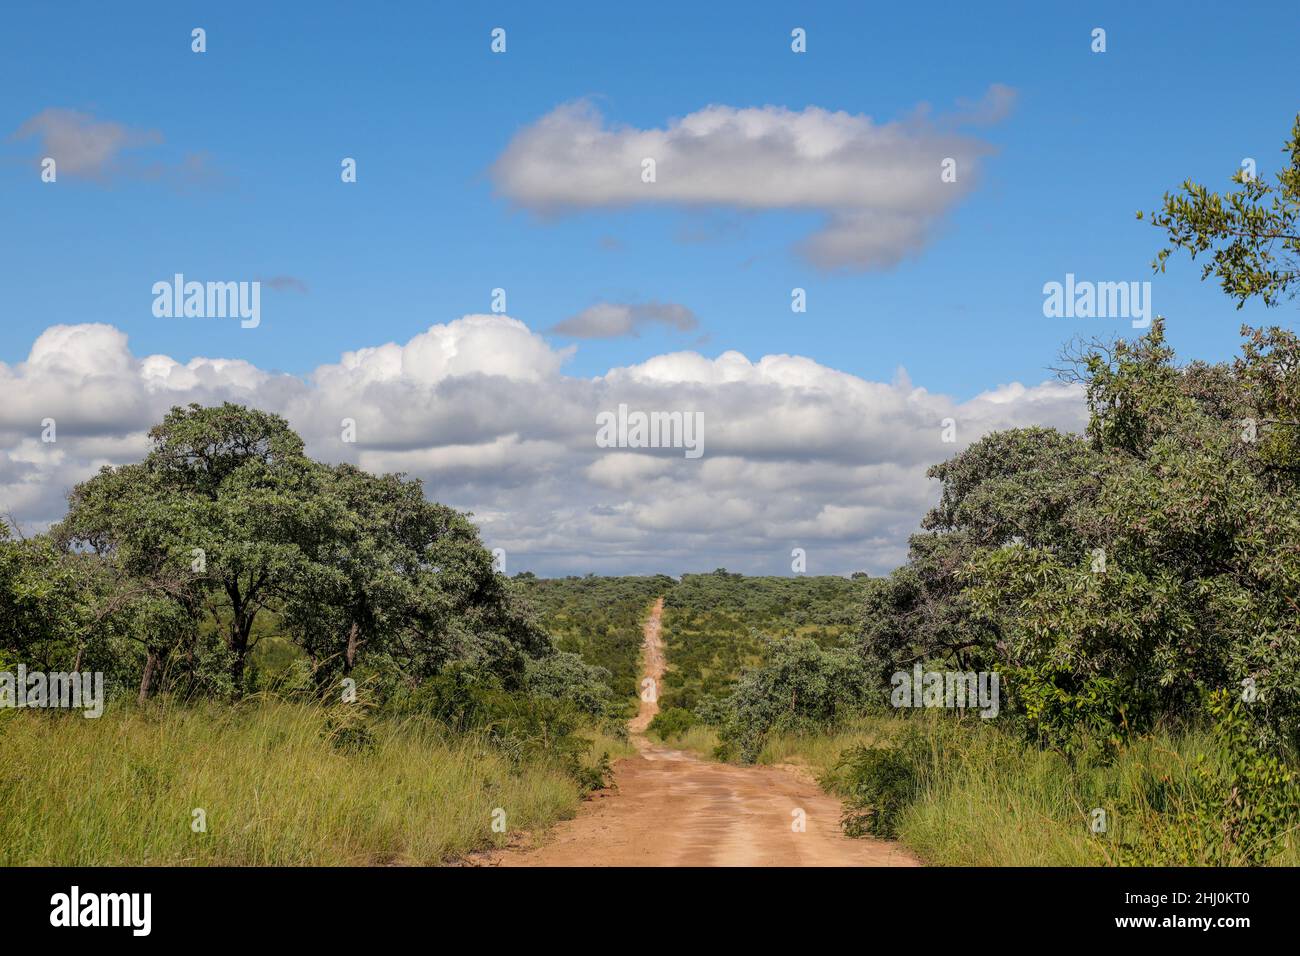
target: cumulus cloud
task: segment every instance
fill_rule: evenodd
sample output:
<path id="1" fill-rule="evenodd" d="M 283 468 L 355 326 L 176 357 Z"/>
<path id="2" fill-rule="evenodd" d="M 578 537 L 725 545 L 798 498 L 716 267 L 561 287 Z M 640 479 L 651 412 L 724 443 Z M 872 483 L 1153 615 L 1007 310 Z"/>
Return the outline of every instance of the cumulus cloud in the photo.
<path id="1" fill-rule="evenodd" d="M 104 465 L 137 460 L 148 450 L 147 430 L 175 404 L 234 401 L 282 413 L 303 436 L 311 454 L 327 462 L 350 461 L 373 471 L 401 471 L 424 478 L 428 496 L 473 513 L 489 546 L 506 548 L 508 571 L 531 569 L 544 574 L 709 570 L 720 565 L 751 572 L 788 573 L 791 548 L 805 548 L 811 573 L 883 572 L 905 560 L 906 539 L 938 494 L 924 470 L 992 430 L 1035 423 L 1078 430 L 1085 418 L 1078 388 L 1057 382 L 1000 384 L 965 402 L 915 386 L 902 373 L 889 383 L 865 380 L 801 356 L 671 353 L 587 379 L 565 375 L 561 367 L 571 350 L 554 348 L 520 321 L 501 315 L 472 315 L 434 326 L 405 342 L 361 347 L 303 377 L 264 370 L 241 360 L 134 355 L 123 331 L 101 324 L 50 327 L 35 341 L 25 362 L 0 366 L 0 513 L 11 511 L 33 531 L 63 515 L 66 491 Z M 597 415 L 623 404 L 632 410 L 703 414 L 704 456 L 687 460 L 681 450 L 597 446 Z M 942 443 L 944 418 L 957 421 L 957 444 Z M 57 442 L 41 441 L 43 419 L 56 419 Z M 342 442 L 342 419 L 356 420 L 356 443 Z"/>
<path id="2" fill-rule="evenodd" d="M 924 247 L 939 220 L 969 191 L 991 146 L 959 128 L 997 121 L 1007 113 L 1015 94 L 1007 87 L 994 85 L 980 102 L 962 104 L 954 115 L 931 120 L 923 111 L 906 120 L 878 123 L 869 116 L 809 107 L 799 111 L 773 106 L 750 108 L 712 105 L 655 129 L 610 125 L 589 101 L 564 104 L 516 134 L 490 170 L 498 192 L 518 205 L 544 216 L 645 203 L 747 210 L 810 210 L 824 214 L 824 226 L 799 244 L 799 252 L 820 268 L 858 271 L 888 268 Z M 956 182 L 941 181 L 941 165 L 946 158 L 956 160 Z M 643 161 L 655 160 L 655 182 L 643 181 Z"/>
<path id="3" fill-rule="evenodd" d="M 601 301 L 557 324 L 551 331 L 568 337 L 590 339 L 636 336 L 642 326 L 654 323 L 665 325 L 680 331 L 690 331 L 699 327 L 698 319 L 692 310 L 680 304 L 652 302 L 644 303 L 616 303 Z"/>

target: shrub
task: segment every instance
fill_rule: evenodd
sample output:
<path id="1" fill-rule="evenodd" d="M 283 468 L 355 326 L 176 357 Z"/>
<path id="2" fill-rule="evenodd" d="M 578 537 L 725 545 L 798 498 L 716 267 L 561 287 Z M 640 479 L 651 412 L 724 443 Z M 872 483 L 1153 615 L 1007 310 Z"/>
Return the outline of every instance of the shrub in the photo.
<path id="1" fill-rule="evenodd" d="M 322 734 L 338 752 L 347 754 L 370 753 L 375 747 L 375 737 L 368 720 L 366 711 L 360 704 L 345 704 L 326 709 Z"/>
<path id="2" fill-rule="evenodd" d="M 846 834 L 853 837 L 867 835 L 886 838 L 896 837 L 898 820 L 901 813 L 915 798 L 918 790 L 918 774 L 912 755 L 904 750 L 893 747 L 860 746 L 845 752 L 835 770 L 846 798 L 841 823 Z"/>
<path id="3" fill-rule="evenodd" d="M 784 641 L 767 641 L 766 663 L 746 671 L 732 693 L 721 703 L 722 719 L 719 729 L 719 756 L 735 756 L 750 764 L 757 758 L 770 731 L 818 731 L 831 727 L 840 719 L 860 711 L 866 702 L 868 683 L 866 670 L 858 655 L 843 649 L 822 649 L 815 641 L 805 638 L 794 638 Z"/>
<path id="4" fill-rule="evenodd" d="M 697 718 L 692 712 L 683 708 L 674 707 L 666 709 L 655 716 L 649 725 L 648 730 L 664 740 L 680 736 L 697 724 Z"/>
<path id="5" fill-rule="evenodd" d="M 607 669 L 586 664 L 579 655 L 568 652 L 559 652 L 543 658 L 527 661 L 524 682 L 525 692 L 539 698 L 554 700 L 567 700 L 580 710 L 594 717 L 602 717 L 609 713 L 613 705 L 613 694 L 609 686 L 610 673 Z"/>
<path id="6" fill-rule="evenodd" d="M 1137 792 L 1120 806 L 1121 840 L 1118 846 L 1118 862 L 1127 865 L 1177 865 L 1256 866 L 1265 864 L 1283 848 L 1283 839 L 1300 817 L 1300 791 L 1295 774 L 1278 755 L 1261 747 L 1240 703 L 1223 691 L 1211 696 L 1208 711 L 1216 718 L 1215 739 L 1220 749 L 1216 755 L 1199 755 L 1189 774 L 1180 779 L 1166 775 L 1145 774 Z"/>
<path id="7" fill-rule="evenodd" d="M 596 768 L 588 767 L 583 761 L 593 741 L 577 733 L 591 717 L 571 701 L 506 691 L 495 676 L 468 665 L 453 665 L 416 688 L 391 699 L 387 706 L 396 713 L 425 715 L 439 720 L 456 733 L 478 732 L 485 734 L 516 764 L 537 760 L 550 760 L 562 767 L 587 790 L 604 785 L 609 775 L 607 760 L 598 763 Z"/>

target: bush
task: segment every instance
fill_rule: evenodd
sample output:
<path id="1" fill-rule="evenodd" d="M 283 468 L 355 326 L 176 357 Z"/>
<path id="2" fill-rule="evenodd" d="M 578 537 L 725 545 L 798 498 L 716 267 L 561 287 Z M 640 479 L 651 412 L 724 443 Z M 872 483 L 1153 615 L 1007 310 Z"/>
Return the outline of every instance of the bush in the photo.
<path id="1" fill-rule="evenodd" d="M 912 756 L 904 750 L 892 747 L 859 746 L 846 752 L 835 769 L 846 799 L 841 822 L 846 835 L 860 837 L 867 834 L 884 838 L 896 838 L 898 819 L 902 812 L 915 798 L 918 791 L 918 774 Z"/>
<path id="2" fill-rule="evenodd" d="M 866 703 L 868 683 L 866 670 L 860 658 L 852 652 L 833 648 L 825 651 L 815 641 L 805 638 L 794 638 L 784 641 L 767 641 L 766 663 L 746 671 L 732 693 L 721 704 L 722 719 L 719 729 L 720 742 L 718 756 L 726 758 L 736 757 L 749 764 L 757 758 L 770 731 L 822 731 L 835 725 L 837 721 L 860 712 Z"/>
<path id="3" fill-rule="evenodd" d="M 344 704 L 325 709 L 325 721 L 322 734 L 338 752 L 346 754 L 368 753 L 374 750 L 375 737 L 367 718 L 367 711 L 360 704 Z"/>
<path id="4" fill-rule="evenodd" d="M 697 724 L 697 718 L 692 712 L 683 708 L 674 707 L 662 711 L 655 716 L 649 725 L 648 730 L 664 740 L 681 736 Z"/>
<path id="5" fill-rule="evenodd" d="M 544 658 L 528 661 L 525 668 L 524 688 L 526 693 L 539 698 L 569 701 L 581 711 L 595 717 L 603 717 L 610 713 L 613 706 L 613 694 L 609 686 L 610 673 L 607 669 L 586 664 L 579 655 L 568 652 L 558 652 Z"/>
<path id="6" fill-rule="evenodd" d="M 1135 793 L 1120 806 L 1121 840 L 1118 846 L 1118 862 L 1126 865 L 1257 866 L 1266 864 L 1283 849 L 1283 840 L 1300 817 L 1300 791 L 1295 774 L 1279 756 L 1261 747 L 1239 701 L 1233 701 L 1225 691 L 1212 696 L 1208 709 L 1217 719 L 1214 736 L 1220 750 L 1212 756 L 1200 754 L 1190 772 L 1180 779 L 1146 772 Z"/>
<path id="7" fill-rule="evenodd" d="M 608 760 L 599 761 L 595 769 L 583 763 L 592 741 L 577 732 L 590 721 L 590 715 L 569 700 L 504 691 L 496 677 L 468 665 L 452 665 L 420 686 L 392 698 L 387 705 L 394 713 L 426 715 L 440 721 L 455 733 L 485 733 L 515 764 L 547 759 L 564 768 L 585 790 L 604 786 L 609 776 Z"/>

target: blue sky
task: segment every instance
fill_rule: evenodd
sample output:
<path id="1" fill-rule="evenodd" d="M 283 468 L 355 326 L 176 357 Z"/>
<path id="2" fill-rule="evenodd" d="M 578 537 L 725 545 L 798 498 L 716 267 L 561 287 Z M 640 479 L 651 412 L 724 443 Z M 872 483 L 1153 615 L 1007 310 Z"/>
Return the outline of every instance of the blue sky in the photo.
<path id="1" fill-rule="evenodd" d="M 1161 233 L 1133 216 L 1190 177 L 1223 190 L 1245 156 L 1271 179 L 1300 102 L 1295 3 L 997 4 L 299 4 L 158 2 L 9 5 L 0 21 L 0 507 L 36 529 L 62 515 L 66 491 L 102 465 L 139 459 L 149 427 L 175 402 L 235 400 L 284 413 L 318 458 L 421 476 L 431 497 L 473 512 L 487 543 L 510 552 L 509 571 L 627 573 L 713 569 L 789 574 L 792 548 L 806 549 L 809 573 L 883 572 L 904 562 L 908 538 L 939 491 L 924 470 L 992 430 L 1032 424 L 1079 429 L 1082 399 L 1047 371 L 1070 338 L 1133 334 L 1127 319 L 1045 318 L 1042 286 L 1055 280 L 1148 281 L 1181 358 L 1230 359 L 1241 322 L 1293 325 L 1295 305 L 1238 310 L 1183 257 L 1151 275 Z M 704 414 L 707 451 L 698 459 L 596 446 L 593 415 L 621 406 Z M 154 317 L 152 286 L 180 272 L 197 281 L 264 280 L 260 324 Z M 638 335 L 569 339 L 553 328 L 603 303 L 697 321 L 641 323 Z M 626 172 L 648 142 L 663 150 L 661 177 L 647 192 Z M 960 153 L 959 184 L 941 185 L 934 160 L 950 147 Z M 42 183 L 37 160 L 62 149 L 58 182 Z M 505 288 L 508 317 L 462 318 L 490 311 L 492 289 Z M 45 418 L 58 419 L 58 446 L 39 439 Z M 342 158 L 356 158 L 358 182 L 340 182 Z M 207 30 L 207 52 L 191 52 L 192 28 Z M 342 419 L 357 421 L 357 443 L 340 441 Z M 807 53 L 791 52 L 793 28 L 806 29 Z M 794 287 L 806 289 L 807 312 L 790 311 Z M 490 52 L 495 27 L 506 29 L 506 53 Z M 1106 53 L 1091 52 L 1095 27 L 1106 30 Z M 955 445 L 940 437 L 944 421 L 956 422 Z"/>
<path id="2" fill-rule="evenodd" d="M 616 10 L 605 4 L 354 4 L 167 4 L 12 5 L 3 14 L 0 126 L 10 133 L 43 109 L 62 106 L 163 135 L 162 145 L 137 151 L 141 160 L 175 162 L 188 153 L 205 153 L 217 182 L 199 186 L 127 181 L 43 185 L 24 164 L 37 147 L 29 140 L 3 143 L 5 321 L 0 327 L 0 360 L 18 361 L 48 324 L 104 321 L 127 331 L 136 354 L 237 356 L 267 367 L 302 373 L 357 345 L 404 339 L 436 322 L 487 309 L 491 288 L 506 288 L 510 313 L 540 331 L 604 298 L 681 302 L 700 318 L 697 333 L 650 329 L 637 338 L 581 343 L 566 371 L 583 376 L 678 348 L 806 355 L 845 371 L 886 381 L 901 364 L 918 384 L 964 397 L 1006 380 L 1036 381 L 1070 335 L 1121 332 L 1125 322 L 1044 319 L 1040 286 L 1069 272 L 1106 279 L 1145 279 L 1160 236 L 1132 216 L 1187 176 L 1222 184 L 1245 155 L 1270 174 L 1300 97 L 1295 45 L 1300 18 L 1291 4 L 1258 4 L 1225 15 L 1212 4 L 1120 4 L 911 5 L 665 4 Z M 581 212 L 546 223 L 495 195 L 486 171 L 516 132 L 566 101 L 592 96 L 610 122 L 650 128 L 709 105 L 819 107 L 891 120 L 926 102 L 939 112 L 997 82 L 1014 87 L 1019 98 L 1009 117 L 979 133 L 999 151 L 985 161 L 981 181 L 919 255 L 888 271 L 846 275 L 821 273 L 790 252 L 792 243 L 815 228 L 816 212 L 742 213 L 643 208 Z M 149 286 L 179 270 L 203 279 L 292 275 L 310 292 L 266 292 L 264 325 L 254 333 L 153 318 Z M 1240 320 L 1261 321 L 1260 308 L 1238 313 L 1183 259 L 1155 282 L 1154 299 L 1181 353 L 1215 359 L 1232 353 Z M 344 187 L 337 174 L 341 156 L 358 158 L 359 183 Z M 809 312 L 790 313 L 789 289 L 808 289 Z M 507 28 L 507 54 L 490 54 L 489 30 Z M 807 28 L 809 53 L 790 52 L 789 30 Z M 208 30 L 208 53 L 190 52 L 189 29 Z M 1107 29 L 1107 53 L 1089 52 L 1092 27 Z"/>

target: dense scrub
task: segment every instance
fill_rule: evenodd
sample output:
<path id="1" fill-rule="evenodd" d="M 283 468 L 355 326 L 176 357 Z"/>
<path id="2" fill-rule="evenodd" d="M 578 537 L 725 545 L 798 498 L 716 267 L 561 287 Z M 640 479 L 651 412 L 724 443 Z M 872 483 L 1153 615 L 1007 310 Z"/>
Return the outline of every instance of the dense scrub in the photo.
<path id="1" fill-rule="evenodd" d="M 831 783 L 849 801 L 845 827 L 856 834 L 901 835 L 942 862 L 954 862 L 943 814 L 1004 829 L 972 840 L 991 849 L 1012 834 L 1039 827 L 1015 845 L 1021 862 L 1248 864 L 1275 862 L 1293 852 L 1291 832 L 1300 822 L 1296 761 L 1300 707 L 1300 476 L 1292 433 L 1300 431 L 1300 339 L 1285 330 L 1247 331 L 1242 356 L 1232 364 L 1176 366 L 1159 320 L 1140 341 L 1093 348 L 1077 364 L 1093 415 L 1084 436 L 1033 428 L 993 433 L 929 472 L 943 484 L 939 501 L 911 543 L 911 561 L 887 578 L 843 583 L 860 597 L 860 629 L 809 640 L 778 618 L 779 638 L 706 624 L 719 612 L 696 610 L 692 593 L 680 587 L 669 598 L 680 615 L 669 627 L 669 698 L 684 702 L 693 719 L 674 718 L 674 731 L 701 739 L 701 721 L 717 735 L 717 757 L 760 760 L 775 739 L 831 739 L 858 720 L 883 720 L 891 708 L 891 675 L 898 671 L 995 672 L 1001 677 L 998 717 L 889 718 L 890 734 L 830 754 L 817 744 Z M 1101 834 L 1073 829 L 1096 811 L 1109 821 Z M 684 673 L 681 699 L 673 679 Z"/>
<path id="2" fill-rule="evenodd" d="M 514 581 L 523 597 L 531 604 L 541 625 L 561 651 L 577 654 L 588 664 L 606 669 L 615 698 L 634 712 L 640 674 L 640 655 L 643 638 L 643 626 L 647 611 L 657 598 L 669 593 L 676 582 L 666 575 L 609 578 L 592 576 L 543 579 L 525 573 L 515 576 Z"/>
<path id="3" fill-rule="evenodd" d="M 1159 320 L 1141 340 L 1087 353 L 1080 366 L 1092 414 L 1086 436 L 1071 436 L 1040 428 L 994 433 L 930 472 L 944 484 L 939 502 L 912 543 L 912 561 L 869 590 L 862 650 L 884 701 L 892 672 L 921 663 L 936 669 L 997 670 L 1004 680 L 1004 712 L 1028 737 L 1074 758 L 1093 748 L 1111 749 L 1162 724 L 1205 725 L 1211 692 L 1233 689 L 1256 733 L 1281 750 L 1294 751 L 1300 720 L 1300 473 L 1287 433 L 1300 427 L 1300 339 L 1280 329 L 1248 333 L 1242 357 L 1232 364 L 1176 366 Z"/>
<path id="4" fill-rule="evenodd" d="M 666 597 L 663 624 L 669 667 L 662 706 L 708 711 L 712 703 L 729 695 L 744 668 L 761 663 L 771 640 L 798 636 L 827 648 L 850 642 L 854 635 L 866 579 L 833 577 L 747 577 L 720 569 L 709 574 L 685 574 Z"/>

